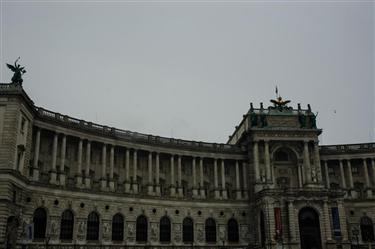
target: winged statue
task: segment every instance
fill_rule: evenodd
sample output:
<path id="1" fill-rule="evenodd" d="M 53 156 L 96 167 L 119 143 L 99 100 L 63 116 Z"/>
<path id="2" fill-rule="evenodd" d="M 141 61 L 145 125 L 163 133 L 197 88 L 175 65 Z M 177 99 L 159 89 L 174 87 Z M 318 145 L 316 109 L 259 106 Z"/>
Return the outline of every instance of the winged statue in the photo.
<path id="1" fill-rule="evenodd" d="M 283 100 L 281 96 L 279 96 L 275 99 L 277 100 L 271 99 L 270 101 L 276 106 L 281 107 L 286 105 L 292 101 L 288 100 Z"/>
<path id="2" fill-rule="evenodd" d="M 9 64 L 6 64 L 9 69 L 14 73 L 13 77 L 11 78 L 11 82 L 13 83 L 17 83 L 22 84 L 23 81 L 22 76 L 27 71 L 19 64 L 17 64 L 17 63 L 20 58 L 19 56 L 13 65 Z"/>

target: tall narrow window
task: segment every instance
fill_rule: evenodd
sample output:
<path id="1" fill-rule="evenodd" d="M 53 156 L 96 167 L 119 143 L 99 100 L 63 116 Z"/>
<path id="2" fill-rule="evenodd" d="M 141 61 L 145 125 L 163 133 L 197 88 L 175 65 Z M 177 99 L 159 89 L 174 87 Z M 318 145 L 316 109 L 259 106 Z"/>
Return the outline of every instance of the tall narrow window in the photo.
<path id="1" fill-rule="evenodd" d="M 160 242 L 170 242 L 171 240 L 171 224 L 170 219 L 166 216 L 165 216 L 160 219 L 159 229 L 160 235 Z"/>
<path id="2" fill-rule="evenodd" d="M 122 215 L 118 213 L 119 214 L 114 215 L 112 221 L 112 240 L 115 241 L 123 241 L 124 235 L 124 219 Z"/>
<path id="3" fill-rule="evenodd" d="M 261 211 L 260 214 L 259 222 L 260 226 L 260 241 L 261 247 L 264 247 L 265 245 L 266 234 L 265 231 L 265 219 L 263 211 Z"/>
<path id="4" fill-rule="evenodd" d="M 147 238 L 148 238 L 147 234 L 148 230 L 148 225 L 147 218 L 144 216 L 142 215 L 137 218 L 136 229 L 136 241 L 139 242 L 147 242 Z"/>
<path id="5" fill-rule="evenodd" d="M 371 219 L 369 217 L 365 216 L 363 218 L 362 216 L 360 223 L 360 227 L 361 231 L 362 239 L 363 242 L 367 242 L 374 241 L 374 234 L 373 223 Z"/>
<path id="6" fill-rule="evenodd" d="M 44 239 L 45 237 L 46 231 L 47 217 L 46 212 L 44 208 L 37 208 L 34 213 L 33 217 L 34 229 L 34 238 L 37 239 Z"/>
<path id="7" fill-rule="evenodd" d="M 72 240 L 73 236 L 74 217 L 74 216 L 71 210 L 65 210 L 62 214 L 60 228 L 60 239 L 63 240 Z"/>
<path id="8" fill-rule="evenodd" d="M 95 212 L 91 212 L 88 217 L 87 224 L 87 234 L 86 239 L 89 240 L 99 240 L 99 215 Z"/>
<path id="9" fill-rule="evenodd" d="M 193 242 L 194 240 L 194 231 L 193 220 L 191 218 L 187 217 L 183 220 L 183 242 L 189 243 L 187 242 Z"/>
<path id="10" fill-rule="evenodd" d="M 227 225 L 228 241 L 231 242 L 238 242 L 239 240 L 239 230 L 237 221 L 233 218 L 230 218 Z"/>
<path id="11" fill-rule="evenodd" d="M 208 218 L 205 222 L 205 228 L 206 242 L 216 242 L 216 223 L 214 219 L 210 218 Z"/>

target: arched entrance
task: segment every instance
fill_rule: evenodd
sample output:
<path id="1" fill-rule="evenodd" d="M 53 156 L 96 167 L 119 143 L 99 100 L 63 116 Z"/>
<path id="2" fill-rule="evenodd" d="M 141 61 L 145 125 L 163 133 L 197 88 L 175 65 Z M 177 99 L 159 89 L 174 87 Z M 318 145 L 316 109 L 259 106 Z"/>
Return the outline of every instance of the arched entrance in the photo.
<path id="1" fill-rule="evenodd" d="M 321 236 L 319 218 L 319 216 L 315 210 L 311 208 L 307 207 L 304 208 L 299 211 L 299 227 L 300 233 L 301 249 L 322 249 Z"/>

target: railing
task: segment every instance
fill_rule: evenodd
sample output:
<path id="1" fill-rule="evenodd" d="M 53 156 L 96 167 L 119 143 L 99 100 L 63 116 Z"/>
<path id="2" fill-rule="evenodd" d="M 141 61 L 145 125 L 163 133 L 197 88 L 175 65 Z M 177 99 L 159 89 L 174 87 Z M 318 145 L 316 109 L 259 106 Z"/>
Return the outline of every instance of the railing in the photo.
<path id="1" fill-rule="evenodd" d="M 80 245 L 75 244 L 63 245 L 57 245 L 35 244 L 18 244 L 15 249 L 161 249 L 165 248 L 172 249 L 187 249 L 191 248 L 198 249 L 251 249 L 255 247 L 249 246 L 230 245 L 218 246 L 210 245 L 206 246 L 188 245 L 183 245 L 179 246 L 173 245 L 160 245 L 156 246 L 152 245 L 139 245 L 135 246 L 131 245 L 98 245 L 94 244 Z"/>
<path id="2" fill-rule="evenodd" d="M 355 151 L 359 151 L 374 150 L 375 148 L 375 143 L 363 143 L 361 144 L 352 144 L 334 145 L 328 145 L 320 146 L 320 150 L 323 152 L 331 153 L 332 152 L 342 152 Z"/>
<path id="3" fill-rule="evenodd" d="M 119 138 L 131 140 L 148 143 L 173 145 L 183 147 L 204 148 L 211 149 L 217 151 L 237 152 L 241 152 L 241 147 L 234 145 L 202 142 L 170 138 L 163 137 L 139 133 L 126 130 L 117 129 L 115 128 L 89 122 L 64 115 L 50 111 L 40 107 L 34 107 L 40 117 L 46 119 L 56 122 L 75 127 L 98 133 L 103 135 L 107 135 Z"/>

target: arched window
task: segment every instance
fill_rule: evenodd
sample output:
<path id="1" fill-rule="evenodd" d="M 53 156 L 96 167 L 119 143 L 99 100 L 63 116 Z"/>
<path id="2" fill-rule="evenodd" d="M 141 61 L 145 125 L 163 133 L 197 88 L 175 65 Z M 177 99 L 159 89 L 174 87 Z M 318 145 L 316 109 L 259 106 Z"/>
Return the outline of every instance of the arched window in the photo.
<path id="1" fill-rule="evenodd" d="M 286 151 L 280 150 L 276 152 L 275 155 L 275 161 L 289 161 L 289 155 Z"/>
<path id="2" fill-rule="evenodd" d="M 210 218 L 207 218 L 205 222 L 205 228 L 206 242 L 216 242 L 216 223 L 214 219 Z"/>
<path id="3" fill-rule="evenodd" d="M 371 219 L 369 217 L 365 216 L 363 218 L 362 216 L 360 223 L 360 227 L 361 231 L 362 239 L 363 242 L 374 241 L 374 234 L 373 223 Z"/>
<path id="4" fill-rule="evenodd" d="M 238 242 L 239 240 L 239 230 L 237 221 L 233 218 L 230 218 L 227 225 L 228 241 L 231 242 Z"/>
<path id="5" fill-rule="evenodd" d="M 99 240 L 99 215 L 95 212 L 91 212 L 88 217 L 87 224 L 87 234 L 86 239 L 89 240 Z"/>
<path id="6" fill-rule="evenodd" d="M 187 217 L 183 220 L 183 242 L 193 242 L 194 240 L 194 229 L 193 220 L 191 218 Z"/>
<path id="7" fill-rule="evenodd" d="M 114 214 L 112 221 L 112 240 L 115 241 L 123 241 L 124 235 L 124 220 L 123 216 L 119 213 L 115 215 Z"/>
<path id="8" fill-rule="evenodd" d="M 160 234 L 159 235 L 160 242 L 170 242 L 171 240 L 171 224 L 170 219 L 166 216 L 165 216 L 160 219 L 159 230 Z"/>
<path id="9" fill-rule="evenodd" d="M 60 239 L 63 240 L 72 240 L 73 236 L 74 217 L 74 216 L 71 210 L 65 210 L 62 214 L 60 228 Z"/>
<path id="10" fill-rule="evenodd" d="M 144 216 L 142 215 L 137 218 L 136 229 L 136 241 L 139 242 L 147 242 L 148 234 L 148 225 L 147 218 Z"/>
<path id="11" fill-rule="evenodd" d="M 34 213 L 33 217 L 34 229 L 34 239 L 44 239 L 45 237 L 46 231 L 47 217 L 46 212 L 44 208 L 37 208 Z"/>

